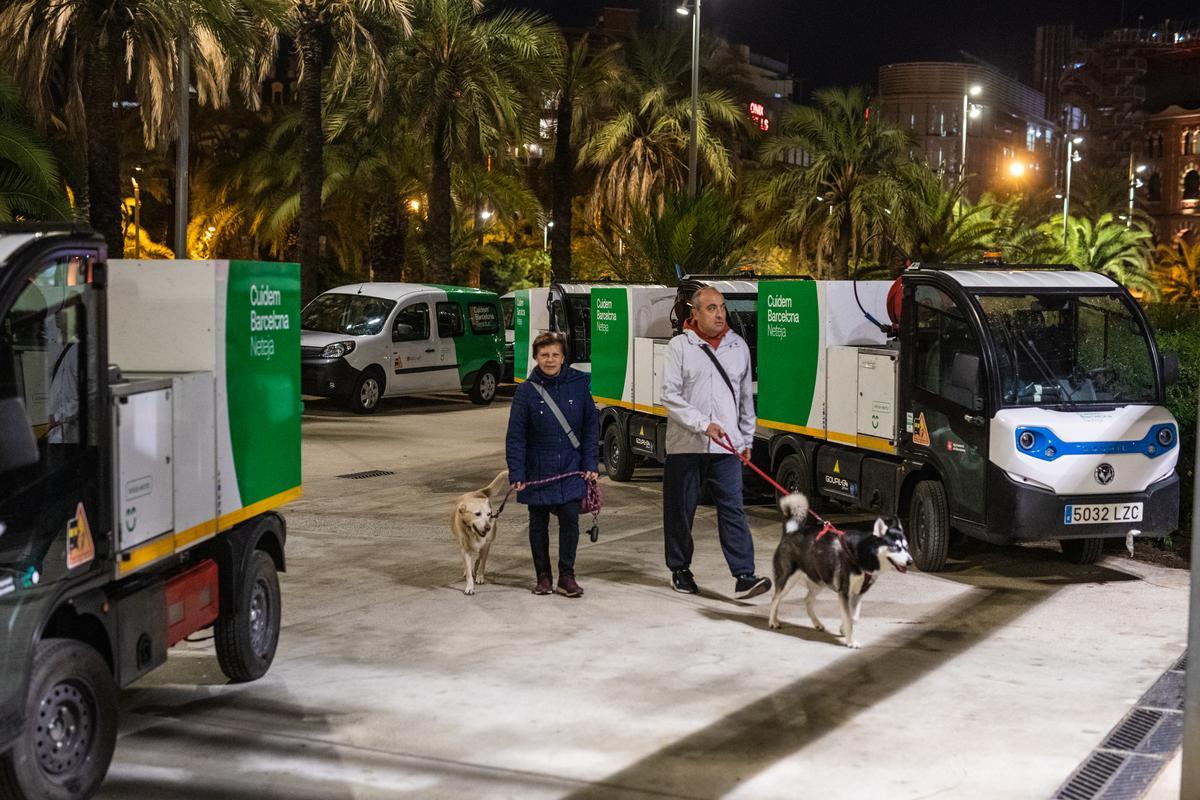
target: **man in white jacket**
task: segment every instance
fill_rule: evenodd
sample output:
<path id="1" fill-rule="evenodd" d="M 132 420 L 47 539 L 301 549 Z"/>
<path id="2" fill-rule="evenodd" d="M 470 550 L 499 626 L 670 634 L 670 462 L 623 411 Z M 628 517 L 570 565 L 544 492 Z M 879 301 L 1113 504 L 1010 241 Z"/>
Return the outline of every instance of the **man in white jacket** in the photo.
<path id="1" fill-rule="evenodd" d="M 676 591 L 695 594 L 699 591 L 690 569 L 693 552 L 692 526 L 702 484 L 707 480 L 717 508 L 719 541 L 735 582 L 735 595 L 743 600 L 769 591 L 770 579 L 756 577 L 753 544 L 743 505 L 742 465 L 737 457 L 718 444 L 728 438 L 740 452 L 749 455 L 756 426 L 749 345 L 728 327 L 724 295 L 710 286 L 698 290 L 691 299 L 691 314 L 682 333 L 671 340 L 666 353 L 661 401 L 668 412 L 663 497 L 666 564 L 672 570 L 672 586 Z"/>

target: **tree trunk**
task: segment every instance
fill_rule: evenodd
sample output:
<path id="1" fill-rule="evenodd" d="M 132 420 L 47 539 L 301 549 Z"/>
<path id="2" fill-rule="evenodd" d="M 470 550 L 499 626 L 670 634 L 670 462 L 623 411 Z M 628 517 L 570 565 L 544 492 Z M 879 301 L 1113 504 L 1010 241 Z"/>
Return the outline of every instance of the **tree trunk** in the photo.
<path id="1" fill-rule="evenodd" d="M 315 22 L 302 26 L 298 35 L 303 74 L 300 87 L 302 124 L 298 256 L 301 267 L 303 294 L 306 300 L 327 288 L 320 262 L 320 247 L 322 190 L 324 178 L 321 91 L 323 59 L 318 27 Z"/>
<path id="2" fill-rule="evenodd" d="M 92 58 L 84 72 L 83 90 L 87 130 L 88 194 L 89 221 L 93 229 L 105 238 L 110 258 L 121 258 L 124 254 L 124 240 L 122 228 L 120 177 L 120 149 L 119 122 L 114 104 L 117 98 L 116 86 L 119 40 L 118 31 L 111 29 L 100 33 L 100 43 L 92 52 Z"/>
<path id="3" fill-rule="evenodd" d="M 436 282 L 452 283 L 452 220 L 451 169 L 446 147 L 446 122 L 440 119 L 434 126 L 432 147 L 431 182 L 428 200 L 429 208 L 426 236 L 431 270 L 433 274 L 427 277 Z"/>
<path id="4" fill-rule="evenodd" d="M 368 265 L 373 280 L 377 281 L 390 279 L 403 280 L 404 264 L 405 229 L 407 220 L 403 218 L 404 212 L 403 207 L 394 194 L 387 192 L 371 205 L 367 250 Z"/>
<path id="5" fill-rule="evenodd" d="M 572 123 L 574 98 L 568 90 L 563 90 L 558 107 L 555 157 L 552 182 L 552 218 L 553 226 L 550 231 L 551 271 L 554 281 L 562 283 L 569 282 L 572 276 L 571 250 L 572 240 L 572 226 L 573 178 L 576 167 L 577 155 L 572 142 Z"/>

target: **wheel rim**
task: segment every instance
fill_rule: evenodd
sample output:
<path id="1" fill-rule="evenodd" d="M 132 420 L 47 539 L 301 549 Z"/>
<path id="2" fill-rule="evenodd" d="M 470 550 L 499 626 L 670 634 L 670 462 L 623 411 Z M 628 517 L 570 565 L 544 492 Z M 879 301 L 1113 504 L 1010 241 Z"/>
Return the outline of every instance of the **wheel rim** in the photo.
<path id="1" fill-rule="evenodd" d="M 92 746 L 95 714 L 94 703 L 89 692 L 78 683 L 72 681 L 57 683 L 48 691 L 39 704 L 38 717 L 34 740 L 35 749 L 40 767 L 48 774 L 57 776 L 68 772 L 82 764 L 86 759 Z"/>
<path id="2" fill-rule="evenodd" d="M 360 392 L 360 402 L 364 408 L 374 408 L 379 399 L 379 386 L 377 381 L 373 378 L 367 378 L 363 383 Z"/>
<path id="3" fill-rule="evenodd" d="M 620 469 L 621 450 L 618 437 L 612 435 L 609 439 L 607 458 L 608 468 L 612 471 L 616 471 Z"/>
<path id="4" fill-rule="evenodd" d="M 266 581 L 261 578 L 255 582 L 251 595 L 249 609 L 249 628 L 251 649 L 258 658 L 265 658 L 270 645 L 271 636 L 270 613 L 270 598 L 269 591 Z"/>
<path id="5" fill-rule="evenodd" d="M 796 493 L 801 491 L 799 471 L 792 469 L 786 469 L 781 476 L 779 483 L 785 487 L 789 493 Z"/>
<path id="6" fill-rule="evenodd" d="M 494 396 L 496 389 L 496 381 L 495 377 L 490 371 L 482 375 L 480 382 L 480 394 L 483 399 L 489 400 Z"/>

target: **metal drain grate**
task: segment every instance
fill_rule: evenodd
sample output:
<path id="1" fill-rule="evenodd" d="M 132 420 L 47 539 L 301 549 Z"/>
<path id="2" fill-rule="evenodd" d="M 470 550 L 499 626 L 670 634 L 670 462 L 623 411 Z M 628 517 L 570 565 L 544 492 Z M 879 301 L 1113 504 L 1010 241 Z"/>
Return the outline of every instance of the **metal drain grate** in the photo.
<path id="1" fill-rule="evenodd" d="M 1090 800 L 1098 795 L 1125 762 L 1127 756 L 1108 752 L 1095 752 L 1084 763 L 1075 774 L 1059 791 L 1054 797 L 1066 800 Z"/>
<path id="2" fill-rule="evenodd" d="M 358 480 L 386 476 L 396 474 L 392 471 L 380 470 L 370 470 L 361 472 L 339 475 L 336 477 L 345 479 Z"/>
<path id="3" fill-rule="evenodd" d="M 1188 657 L 1186 653 L 1185 653 L 1173 668 L 1173 670 L 1182 672 L 1186 672 L 1187 667 Z"/>
<path id="4" fill-rule="evenodd" d="M 1162 712 L 1136 708 L 1110 735 L 1101 747 L 1115 750 L 1136 751 L 1141 743 L 1146 739 L 1163 716 Z"/>

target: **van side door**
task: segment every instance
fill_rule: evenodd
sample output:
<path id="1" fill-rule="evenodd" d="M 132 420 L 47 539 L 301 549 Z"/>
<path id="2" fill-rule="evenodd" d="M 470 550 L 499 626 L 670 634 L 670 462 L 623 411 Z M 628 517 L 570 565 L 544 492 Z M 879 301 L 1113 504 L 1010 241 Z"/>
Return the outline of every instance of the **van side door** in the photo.
<path id="1" fill-rule="evenodd" d="M 430 298 L 423 295 L 410 295 L 399 300 L 397 310 L 391 324 L 392 357 L 385 392 L 385 396 L 406 395 L 435 391 L 441 368 L 436 358 L 437 344 L 433 337 L 431 321 L 432 313 Z"/>
<path id="2" fill-rule="evenodd" d="M 465 321 L 462 306 L 452 297 L 446 297 L 435 301 L 435 310 L 437 339 L 435 356 L 439 365 L 444 368 L 437 374 L 437 385 L 440 391 L 458 391 L 462 389 L 462 383 L 457 344 L 462 341 L 466 335 Z"/>

